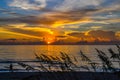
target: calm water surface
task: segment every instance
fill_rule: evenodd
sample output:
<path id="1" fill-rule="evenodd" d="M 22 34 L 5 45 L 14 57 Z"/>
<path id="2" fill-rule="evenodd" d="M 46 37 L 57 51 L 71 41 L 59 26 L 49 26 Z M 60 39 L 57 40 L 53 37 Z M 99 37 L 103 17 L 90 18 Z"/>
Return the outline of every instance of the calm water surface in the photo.
<path id="1" fill-rule="evenodd" d="M 0 45 L 0 59 L 4 60 L 13 59 L 13 60 L 16 59 L 35 59 L 34 53 L 41 54 L 46 54 L 55 56 L 59 56 L 60 54 L 60 52 L 64 52 L 70 55 L 72 55 L 78 57 L 79 57 L 79 53 L 81 49 L 85 54 L 86 54 L 92 58 L 94 59 L 94 57 L 95 57 L 97 53 L 95 49 L 96 48 L 97 48 L 107 53 L 108 53 L 107 49 L 111 48 L 116 51 L 116 46 L 114 45 L 11 45 L 13 46 L 9 45 Z"/>
<path id="2" fill-rule="evenodd" d="M 111 48 L 115 51 L 117 52 L 117 50 L 115 49 L 117 49 L 115 45 L 0 45 L 0 61 L 11 60 L 34 60 L 35 58 L 35 57 L 34 53 L 41 54 L 45 54 L 55 56 L 59 56 L 60 54 L 60 52 L 64 52 L 71 56 L 72 58 L 72 56 L 76 57 L 78 61 L 77 64 L 79 66 L 84 65 L 88 65 L 88 64 L 83 62 L 82 60 L 81 62 L 80 55 L 80 50 L 82 50 L 91 60 L 97 62 L 95 61 L 99 62 L 101 60 L 98 60 L 97 53 L 95 49 L 95 48 L 99 48 L 98 49 L 103 51 L 109 55 L 108 51 L 106 50 L 110 48 Z M 8 68 L 9 64 L 3 64 L 5 63 L 1 64 L 0 65 L 0 69 L 6 69 L 6 65 Z M 18 64 L 14 64 L 14 67 L 18 69 L 22 69 Z M 40 64 L 32 63 L 26 63 L 32 66 L 38 65 Z M 118 66 L 120 65 L 116 64 L 115 63 L 116 67 L 120 67 Z"/>

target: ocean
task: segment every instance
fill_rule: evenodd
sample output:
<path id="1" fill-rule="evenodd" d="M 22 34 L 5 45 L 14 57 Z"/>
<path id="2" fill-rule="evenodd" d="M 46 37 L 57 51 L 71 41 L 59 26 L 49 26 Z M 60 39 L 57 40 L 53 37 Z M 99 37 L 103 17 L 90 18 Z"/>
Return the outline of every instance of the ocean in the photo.
<path id="1" fill-rule="evenodd" d="M 81 61 L 80 54 L 80 50 L 93 61 L 95 62 L 99 62 L 99 59 L 97 55 L 98 54 L 96 50 L 94 49 L 96 48 L 103 51 L 104 52 L 109 56 L 110 54 L 108 51 L 109 48 L 112 48 L 114 52 L 115 51 L 117 53 L 118 53 L 117 49 L 115 45 L 0 45 L 0 61 L 7 61 L 12 60 L 12 61 L 16 60 L 14 61 L 19 60 L 35 60 L 36 58 L 35 53 L 39 55 L 42 54 L 44 54 L 52 56 L 60 56 L 60 52 L 63 52 L 67 54 L 73 58 L 73 56 L 76 57 L 76 58 L 78 62 L 77 64 L 80 66 L 85 64 L 83 63 L 85 62 Z M 0 64 L 3 67 L 0 67 L 1 68 L 3 68 L 7 65 L 3 64 Z M 7 66 L 9 66 L 8 64 Z M 117 64 L 116 66 L 118 66 Z"/>
<path id="2" fill-rule="evenodd" d="M 116 46 L 114 45 L 0 45 L 0 59 L 4 60 L 8 60 L 23 59 L 35 59 L 35 55 L 34 55 L 35 53 L 40 54 L 45 54 L 55 56 L 59 56 L 60 54 L 60 52 L 64 52 L 69 55 L 77 57 L 79 57 L 80 50 L 84 52 L 87 55 L 92 58 L 96 56 L 97 54 L 96 50 L 94 49 L 96 48 L 105 52 L 106 53 L 108 53 L 108 50 L 106 49 L 112 48 L 116 53 L 117 51 Z"/>

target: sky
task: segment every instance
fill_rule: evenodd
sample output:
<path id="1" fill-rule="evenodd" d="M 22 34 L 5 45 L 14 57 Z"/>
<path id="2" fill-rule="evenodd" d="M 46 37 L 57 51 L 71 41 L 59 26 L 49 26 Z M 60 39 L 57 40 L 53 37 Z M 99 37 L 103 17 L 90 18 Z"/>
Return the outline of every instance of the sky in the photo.
<path id="1" fill-rule="evenodd" d="M 70 42 L 89 41 L 87 42 L 102 41 L 120 41 L 120 0 L 0 0 L 0 40 L 9 40 L 14 39 L 21 42 L 24 41 L 44 41 L 48 43 L 51 43 L 57 41 Z"/>

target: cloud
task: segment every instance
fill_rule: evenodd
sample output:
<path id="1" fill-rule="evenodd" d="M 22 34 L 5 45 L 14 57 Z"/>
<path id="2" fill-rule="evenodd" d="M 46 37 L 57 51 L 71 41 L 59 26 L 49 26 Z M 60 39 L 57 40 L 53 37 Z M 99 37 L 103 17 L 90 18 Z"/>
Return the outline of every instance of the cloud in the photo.
<path id="1" fill-rule="evenodd" d="M 9 5 L 9 6 L 19 8 L 26 10 L 39 10 L 45 8 L 47 4 L 46 5 L 46 0 L 33 0 L 31 3 L 31 0 L 14 0 L 10 2 Z"/>
<path id="2" fill-rule="evenodd" d="M 101 29 L 103 27 L 101 26 L 92 26 L 91 29 L 96 30 Z"/>
<path id="3" fill-rule="evenodd" d="M 88 34 L 88 36 L 101 40 L 116 40 L 116 37 L 115 32 L 111 31 L 107 31 L 99 30 L 92 30 L 94 31 L 90 31 L 86 34 Z"/>
<path id="4" fill-rule="evenodd" d="M 94 22 L 87 23 L 85 24 L 81 24 L 77 26 L 81 26 L 78 28 L 78 31 L 82 31 L 93 30 L 102 30 L 111 31 L 115 31 L 113 32 L 119 31 L 120 23 L 117 23 L 115 22 L 120 20 L 116 19 L 115 21 L 111 20 L 113 21 L 102 20 L 104 21 L 100 20 L 102 21 L 97 21 L 93 20 Z M 103 23 L 102 24 L 102 22 L 103 22 Z"/>
<path id="5" fill-rule="evenodd" d="M 104 26 L 101 28 L 107 30 L 113 29 L 114 31 L 119 29 L 119 26 L 115 24 L 118 23 L 120 22 L 119 16 L 118 18 L 114 18 L 115 16 L 107 18 L 102 19 L 98 18 L 97 19 L 93 17 L 97 17 L 98 14 L 99 16 L 104 14 L 109 13 L 112 11 L 116 11 L 117 8 L 118 10 L 118 6 L 114 7 L 116 8 L 109 6 L 111 7 L 107 7 L 103 8 L 102 7 L 97 9 L 95 8 L 92 9 L 91 7 L 86 9 L 82 7 L 93 6 L 91 5 L 96 6 L 102 5 L 101 4 L 105 1 L 101 0 L 71 0 L 73 1 L 67 0 L 63 0 L 65 1 L 61 4 L 57 6 L 59 6 L 63 4 L 67 3 L 66 5 L 70 4 L 69 5 L 71 8 L 72 6 L 71 11 L 67 10 L 65 12 L 59 11 L 54 11 L 54 10 L 50 12 L 44 13 L 43 11 L 43 14 L 39 13 L 40 14 L 33 14 L 32 16 L 27 14 L 28 15 L 24 15 L 18 14 L 19 12 L 16 11 L 14 12 L 8 11 L 6 13 L 16 16 L 18 17 L 4 17 L 0 18 L 0 24 L 18 24 L 24 23 L 31 26 L 32 27 L 36 26 L 39 27 L 52 28 L 56 28 L 64 30 L 82 31 L 82 30 L 84 31 L 92 29 L 92 30 L 96 28 L 97 27 L 90 27 L 93 26 Z M 18 2 L 22 4 L 22 2 L 26 4 L 33 5 L 37 4 L 34 2 L 38 1 L 38 5 L 39 3 L 39 1 L 41 2 L 41 0 L 25 0 L 14 0 L 14 2 L 11 2 L 11 4 L 15 2 L 18 3 Z M 110 23 L 114 24 L 113 27 L 117 26 L 116 28 L 112 28 Z M 77 26 L 73 26 L 76 24 L 78 24 Z M 31 6 L 30 8 L 26 7 L 26 8 L 31 9 Z M 67 8 L 66 6 L 63 10 Z M 30 2 L 33 1 L 33 3 Z M 115 14 L 117 13 L 112 13 Z M 37 8 L 36 6 L 35 8 Z M 20 8 L 22 9 L 24 8 Z M 2 11 L 4 12 L 6 11 Z M 33 12 L 35 12 L 34 10 Z M 101 29 L 100 27 L 99 29 Z M 97 28 L 98 30 L 98 27 Z"/>
<path id="6" fill-rule="evenodd" d="M 67 11 L 76 9 L 80 9 L 85 8 L 89 6 L 93 6 L 94 7 L 99 6 L 102 2 L 103 4 L 104 0 L 64 0 L 62 4 L 59 5 L 54 8 L 55 10 L 66 11 L 67 9 Z"/>
<path id="7" fill-rule="evenodd" d="M 64 36 L 60 35 L 61 36 L 55 36 L 58 38 L 66 38 L 68 36 Z"/>
<path id="8" fill-rule="evenodd" d="M 81 38 L 79 37 L 85 37 L 85 33 L 75 32 L 73 32 L 66 35 L 77 37 Z"/>
<path id="9" fill-rule="evenodd" d="M 51 31 L 49 31 L 46 29 L 47 30 L 43 29 L 45 30 L 39 29 L 40 30 L 36 29 L 38 30 L 34 29 L 36 30 L 32 29 L 34 28 L 30 29 L 31 28 L 27 29 L 23 28 L 24 29 L 20 28 L 8 27 L 10 26 L 3 28 L 8 32 L 12 32 L 18 34 L 16 33 L 21 34 L 32 36 L 34 37 L 32 38 L 36 37 L 34 38 L 38 37 L 36 38 L 41 38 L 47 35 L 51 35 L 50 32 Z"/>
<path id="10" fill-rule="evenodd" d="M 81 32 L 73 32 L 66 34 L 73 37 L 75 37 L 81 40 L 92 41 L 98 40 L 101 41 L 114 41 L 119 39 L 117 39 L 118 35 L 118 33 L 116 37 L 116 33 L 112 31 L 108 31 L 98 30 L 90 30 L 92 31 L 83 32 L 85 33 Z"/>
<path id="11" fill-rule="evenodd" d="M 96 9 L 84 9 L 82 10 L 71 11 L 65 12 L 52 12 L 44 14 L 29 16 L 31 15 L 24 16 L 24 15 L 19 17 L 15 17 L 1 18 L 0 21 L 2 23 L 6 23 L 4 24 L 11 23 L 11 24 L 18 23 L 24 23 L 36 25 L 37 24 L 45 26 L 50 26 L 54 27 L 55 26 L 63 26 L 61 25 L 71 24 L 82 23 L 92 21 L 88 18 L 86 17 L 89 16 L 89 12 L 94 12 L 98 10 Z"/>
<path id="12" fill-rule="evenodd" d="M 21 14 L 16 12 L 9 9 L 1 8 L 0 9 L 0 13 L 10 17 L 10 16 L 15 17 L 20 16 L 24 16 Z M 2 15 L 1 17 L 3 17 Z"/>
<path id="13" fill-rule="evenodd" d="M 12 41 L 18 40 L 15 38 L 8 38 L 10 39 L 6 39 Z"/>
<path id="14" fill-rule="evenodd" d="M 116 33 L 117 39 L 120 40 L 120 31 L 119 31 L 117 32 Z"/>
<path id="15" fill-rule="evenodd" d="M 0 28 L 1 31 L 0 32 L 1 39 L 11 38 L 15 38 L 14 37 L 18 39 L 23 38 L 27 38 L 36 39 L 40 39 L 40 37 L 38 36 L 27 34 L 23 32 L 18 32 L 11 29 L 4 28 Z"/>

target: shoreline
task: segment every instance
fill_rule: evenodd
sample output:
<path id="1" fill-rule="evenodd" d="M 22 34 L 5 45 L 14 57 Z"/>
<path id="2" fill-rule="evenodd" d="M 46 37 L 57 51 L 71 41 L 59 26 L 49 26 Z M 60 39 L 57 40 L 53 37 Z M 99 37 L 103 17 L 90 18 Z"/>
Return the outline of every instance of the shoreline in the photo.
<path id="1" fill-rule="evenodd" d="M 40 79 L 41 80 L 89 80 L 87 79 L 92 80 L 120 80 L 120 77 L 118 77 L 120 74 L 119 72 L 117 73 L 101 72 L 0 72 L 0 80 L 2 79 L 3 80 L 9 79 L 16 80 L 35 80 L 33 79 L 39 77 Z"/>
<path id="2" fill-rule="evenodd" d="M 72 46 L 77 45 L 115 45 L 117 44 L 49 44 L 50 45 L 54 46 L 55 45 L 63 45 L 61 46 L 70 45 L 74 45 Z M 31 45 L 29 46 L 33 45 L 37 45 L 48 46 L 48 44 L 6 44 L 0 44 L 0 46 L 6 45 L 7 46 L 12 46 L 16 45 L 14 46 L 19 45 L 17 46 L 22 45 Z M 119 45 L 120 45 L 120 42 L 119 44 L 116 45 Z"/>

